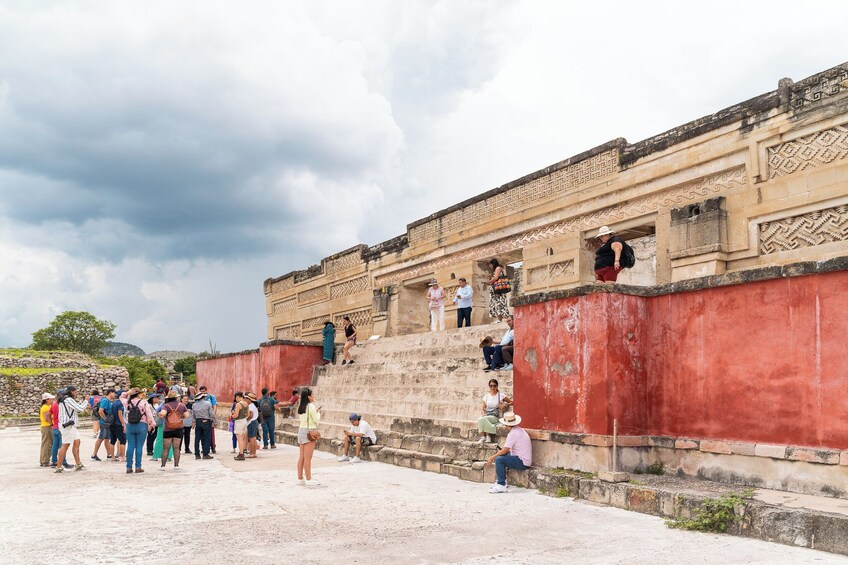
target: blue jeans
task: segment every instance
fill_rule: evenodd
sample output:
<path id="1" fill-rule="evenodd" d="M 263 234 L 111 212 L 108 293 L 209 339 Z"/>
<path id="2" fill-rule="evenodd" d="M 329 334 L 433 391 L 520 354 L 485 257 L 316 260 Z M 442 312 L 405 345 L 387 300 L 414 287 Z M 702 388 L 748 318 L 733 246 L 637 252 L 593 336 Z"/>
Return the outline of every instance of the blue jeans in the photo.
<path id="1" fill-rule="evenodd" d="M 139 470 L 142 466 L 142 455 L 146 443 L 148 432 L 148 425 L 144 422 L 133 424 L 127 424 L 126 429 L 127 444 L 126 455 L 126 469 L 133 469 L 133 463 L 135 457 L 135 468 Z"/>
<path id="2" fill-rule="evenodd" d="M 51 461 L 54 465 L 57 463 L 58 453 L 61 446 L 61 431 L 57 428 L 53 428 L 52 431 L 53 441 L 51 453 Z"/>
<path id="3" fill-rule="evenodd" d="M 494 369 L 503 365 L 504 364 L 502 356 L 501 345 L 496 345 L 494 346 L 487 346 L 483 347 L 483 353 L 485 361 L 490 368 Z"/>
<path id="4" fill-rule="evenodd" d="M 202 450 L 202 455 L 206 456 L 210 453 L 212 433 L 212 420 L 206 419 L 196 419 L 195 441 L 194 445 L 195 449 L 195 456 L 199 458 Z"/>
<path id="5" fill-rule="evenodd" d="M 463 327 L 463 320 L 465 320 L 465 327 L 471 327 L 471 317 L 472 307 L 468 307 L 464 308 L 457 308 L 457 328 Z"/>
<path id="6" fill-rule="evenodd" d="M 275 418 L 272 414 L 272 416 L 265 419 L 261 424 L 262 428 L 263 445 L 266 446 L 269 444 L 269 436 L 270 438 L 270 445 L 275 445 Z"/>
<path id="7" fill-rule="evenodd" d="M 522 460 L 518 456 L 510 455 L 503 455 L 497 457 L 495 461 L 496 468 L 497 482 L 500 485 L 506 485 L 506 469 L 524 470 L 527 469 Z"/>

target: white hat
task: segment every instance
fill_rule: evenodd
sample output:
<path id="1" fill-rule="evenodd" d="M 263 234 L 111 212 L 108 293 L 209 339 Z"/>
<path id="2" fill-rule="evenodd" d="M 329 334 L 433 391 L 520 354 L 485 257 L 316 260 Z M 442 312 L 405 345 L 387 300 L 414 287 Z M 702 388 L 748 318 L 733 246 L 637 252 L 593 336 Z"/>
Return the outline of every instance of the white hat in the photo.
<path id="1" fill-rule="evenodd" d="M 507 426 L 518 426 L 521 422 L 521 417 L 513 412 L 505 412 L 502 418 L 498 419 L 500 423 Z"/>
<path id="2" fill-rule="evenodd" d="M 438 286 L 439 283 L 438 283 L 435 279 L 428 283 L 428 286 Z"/>
<path id="3" fill-rule="evenodd" d="M 614 232 L 607 226 L 602 226 L 599 230 L 597 237 L 598 236 L 599 237 L 612 234 Z"/>
<path id="4" fill-rule="evenodd" d="M 42 400 L 53 399 L 55 398 L 55 396 L 49 393 L 46 392 L 42 394 Z"/>

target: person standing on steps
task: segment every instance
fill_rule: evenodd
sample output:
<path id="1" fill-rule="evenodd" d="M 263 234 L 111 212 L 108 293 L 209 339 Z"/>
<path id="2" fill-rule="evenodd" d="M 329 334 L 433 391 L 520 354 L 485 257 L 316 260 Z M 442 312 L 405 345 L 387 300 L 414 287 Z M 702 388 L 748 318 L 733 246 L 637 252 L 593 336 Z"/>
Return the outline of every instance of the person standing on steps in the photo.
<path id="1" fill-rule="evenodd" d="M 262 396 L 259 402 L 259 410 L 262 417 L 261 427 L 262 433 L 263 449 L 268 449 L 270 444 L 270 449 L 276 449 L 275 426 L 275 420 L 276 406 L 279 402 L 276 398 L 276 390 L 269 393 L 266 387 L 261 390 Z"/>
<path id="2" fill-rule="evenodd" d="M 323 353 L 322 357 L 325 365 L 332 364 L 334 360 L 335 344 L 335 325 L 330 321 L 325 321 L 324 327 L 322 331 L 323 343 Z"/>
<path id="3" fill-rule="evenodd" d="M 607 226 L 603 226 L 599 229 L 598 238 L 601 244 L 595 252 L 595 259 L 594 270 L 596 282 L 607 283 L 611 284 L 616 282 L 617 277 L 621 270 L 621 265 L 620 261 L 623 248 L 622 240 Z"/>
<path id="4" fill-rule="evenodd" d="M 489 315 L 500 322 L 510 314 L 506 302 L 506 293 L 496 293 L 493 287 L 490 292 L 489 307 Z M 492 286 L 500 279 L 506 277 L 504 267 L 500 265 L 497 259 L 493 258 L 488 263 L 492 270 L 492 278 L 487 282 Z"/>
<path id="5" fill-rule="evenodd" d="M 314 405 L 314 399 L 311 389 L 305 387 L 301 392 L 298 410 L 299 418 L 299 426 L 297 439 L 299 447 L 299 456 L 297 466 L 297 472 L 298 484 L 311 486 L 318 485 L 318 481 L 312 479 L 311 462 L 317 441 L 320 437 L 318 430 L 318 424 L 321 418 L 320 409 Z"/>
<path id="6" fill-rule="evenodd" d="M 160 465 L 161 470 L 165 470 L 167 459 L 165 454 L 170 452 L 173 447 L 173 453 L 174 469 L 178 469 L 180 461 L 182 438 L 184 433 L 183 428 L 183 423 L 187 407 L 179 401 L 178 395 L 175 391 L 171 390 L 166 397 L 166 401 L 162 406 L 159 415 L 163 420 L 164 431 L 163 434 L 163 450 Z"/>
<path id="7" fill-rule="evenodd" d="M 42 394 L 42 402 L 39 411 L 40 426 L 41 434 L 40 457 L 40 467 L 49 467 L 53 443 L 52 422 L 50 414 L 50 410 L 55 398 L 52 394 L 46 392 Z"/>
<path id="8" fill-rule="evenodd" d="M 432 280 L 428 285 L 427 298 L 431 324 L 431 331 L 436 331 L 438 322 L 439 329 L 443 331 L 445 328 L 444 320 L 445 292 L 436 280 Z"/>
<path id="9" fill-rule="evenodd" d="M 343 322 L 346 341 L 343 348 L 343 358 L 342 365 L 354 363 L 350 351 L 353 346 L 356 345 L 357 337 L 357 331 L 355 327 L 348 316 L 343 316 Z"/>
<path id="10" fill-rule="evenodd" d="M 506 412 L 499 422 L 510 428 L 504 448 L 488 458 L 487 465 L 495 464 L 496 468 L 497 482 L 490 488 L 489 493 L 507 493 L 506 476 L 506 469 L 524 470 L 532 466 L 532 446 L 530 438 L 526 431 L 520 427 L 521 417 L 513 412 Z"/>
<path id="11" fill-rule="evenodd" d="M 77 391 L 76 386 L 69 386 L 59 402 L 59 426 L 62 445 L 56 460 L 64 462 L 68 449 L 72 446 L 72 451 L 75 461 L 75 471 L 79 471 L 84 469 L 79 453 L 80 443 L 80 437 L 78 429 L 78 414 L 86 409 L 88 398 L 81 402 L 76 399 Z M 62 465 L 57 465 L 55 472 L 61 473 L 65 470 Z"/>
<path id="12" fill-rule="evenodd" d="M 126 474 L 145 472 L 142 468 L 142 456 L 148 432 L 155 429 L 156 421 L 151 406 L 143 397 L 139 388 L 133 387 L 128 392 L 127 405 L 124 412 L 125 414 L 127 445 L 126 458 Z"/>
<path id="13" fill-rule="evenodd" d="M 459 286 L 453 299 L 453 303 L 457 304 L 457 328 L 463 327 L 463 321 L 466 327 L 471 327 L 471 317 L 473 302 L 473 289 L 467 282 L 465 278 L 459 278 L 458 281 Z"/>

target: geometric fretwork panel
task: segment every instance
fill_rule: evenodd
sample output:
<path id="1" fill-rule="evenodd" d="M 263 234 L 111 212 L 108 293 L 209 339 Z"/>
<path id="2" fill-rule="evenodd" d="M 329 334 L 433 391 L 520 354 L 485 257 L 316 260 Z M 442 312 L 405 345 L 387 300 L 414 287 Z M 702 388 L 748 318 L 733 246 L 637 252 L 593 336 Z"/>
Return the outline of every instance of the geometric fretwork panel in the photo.
<path id="1" fill-rule="evenodd" d="M 541 267 L 534 268 L 530 270 L 530 284 L 535 285 L 539 285 L 567 276 L 572 276 L 574 273 L 574 261 L 570 259 L 568 260 Z"/>
<path id="2" fill-rule="evenodd" d="M 848 127 L 841 125 L 768 148 L 769 178 L 774 178 L 817 167 L 848 157 Z"/>
<path id="3" fill-rule="evenodd" d="M 325 262 L 325 267 L 328 274 L 334 274 L 361 264 L 362 262 L 360 251 L 355 251 L 339 257 Z"/>
<path id="4" fill-rule="evenodd" d="M 767 254 L 836 242 L 848 241 L 848 205 L 841 205 L 830 208 L 760 224 L 759 228 L 760 254 Z"/>
<path id="5" fill-rule="evenodd" d="M 330 290 L 331 299 L 334 299 L 351 295 L 364 291 L 368 289 L 368 276 L 363 276 L 358 278 L 353 279 L 336 284 L 331 285 Z"/>
<path id="6" fill-rule="evenodd" d="M 302 292 L 298 294 L 298 303 L 302 304 L 312 302 L 319 300 L 323 300 L 327 299 L 327 286 L 320 286 L 315 288 Z"/>
<path id="7" fill-rule="evenodd" d="M 287 339 L 300 337 L 301 331 L 300 324 L 295 324 L 287 326 L 276 329 L 276 339 Z"/>
<path id="8" fill-rule="evenodd" d="M 357 311 L 344 313 L 341 313 L 334 315 L 334 324 L 338 327 L 342 327 L 342 318 L 345 316 L 349 316 L 352 323 L 357 327 L 370 325 L 372 323 L 371 318 L 371 307 Z"/>
<path id="9" fill-rule="evenodd" d="M 302 325 L 303 330 L 306 330 L 318 328 L 323 328 L 326 321 L 329 321 L 329 316 L 319 316 L 317 317 L 310 318 L 303 320 Z"/>
<path id="10" fill-rule="evenodd" d="M 290 312 L 295 310 L 297 301 L 294 297 L 286 300 L 274 303 L 273 315 L 277 315 Z"/>

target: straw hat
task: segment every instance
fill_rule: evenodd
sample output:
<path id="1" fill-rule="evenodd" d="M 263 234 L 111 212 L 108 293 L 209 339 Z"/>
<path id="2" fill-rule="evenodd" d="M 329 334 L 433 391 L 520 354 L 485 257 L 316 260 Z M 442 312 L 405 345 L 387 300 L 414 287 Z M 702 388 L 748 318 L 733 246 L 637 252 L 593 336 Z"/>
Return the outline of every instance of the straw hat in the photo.
<path id="1" fill-rule="evenodd" d="M 521 422 L 521 417 L 513 412 L 505 412 L 502 418 L 499 419 L 499 422 L 504 425 L 510 427 L 519 425 Z"/>
<path id="2" fill-rule="evenodd" d="M 245 396 L 246 398 L 252 402 L 255 402 L 257 399 L 253 392 L 248 392 Z"/>
<path id="3" fill-rule="evenodd" d="M 166 397 L 165 396 L 166 400 L 175 399 L 179 398 L 177 392 L 172 390 L 173 391 L 169 391 Z"/>
<path id="4" fill-rule="evenodd" d="M 428 286 L 437 286 L 440 284 L 434 279 L 428 283 Z"/>
<path id="5" fill-rule="evenodd" d="M 614 232 L 607 226 L 603 226 L 599 229 L 598 236 L 599 237 L 612 234 Z"/>
<path id="6" fill-rule="evenodd" d="M 481 348 L 492 345 L 494 340 L 492 336 L 485 336 L 478 346 Z"/>

